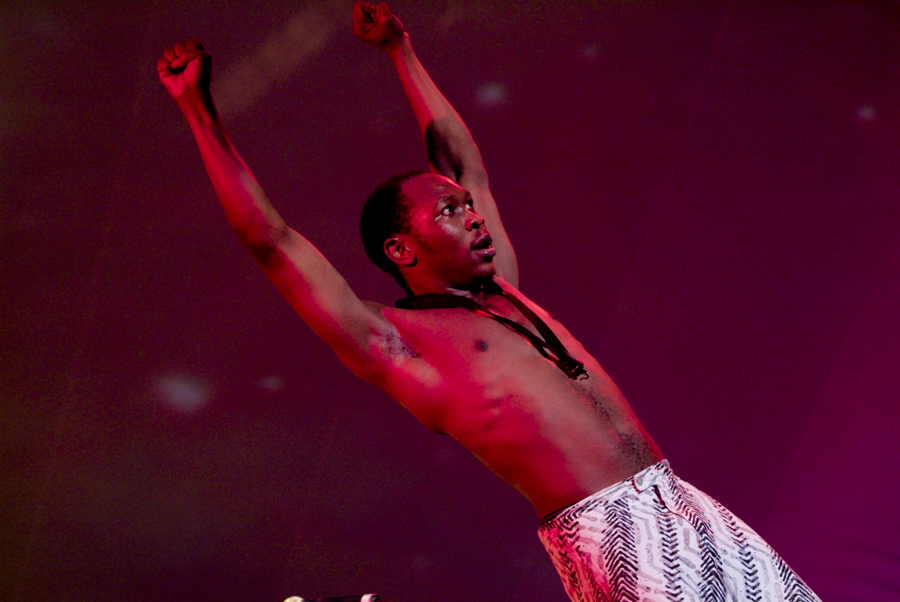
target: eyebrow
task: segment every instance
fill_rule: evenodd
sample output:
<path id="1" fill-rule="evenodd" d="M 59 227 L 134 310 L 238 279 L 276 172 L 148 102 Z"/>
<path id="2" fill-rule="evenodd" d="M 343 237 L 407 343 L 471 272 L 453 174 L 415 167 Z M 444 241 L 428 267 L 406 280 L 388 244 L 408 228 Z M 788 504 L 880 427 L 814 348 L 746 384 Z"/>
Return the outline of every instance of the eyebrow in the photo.
<path id="1" fill-rule="evenodd" d="M 455 200 L 455 195 L 452 193 L 448 193 L 439 197 L 436 201 L 434 205 L 434 210 L 441 210 L 444 204 L 448 201 Z M 474 204 L 474 199 L 469 191 L 465 191 L 464 202 L 472 201 Z"/>
<path id="2" fill-rule="evenodd" d="M 442 209 L 444 204 L 448 201 L 454 199 L 453 194 L 446 194 L 439 197 L 436 201 L 434 205 L 434 209 Z"/>

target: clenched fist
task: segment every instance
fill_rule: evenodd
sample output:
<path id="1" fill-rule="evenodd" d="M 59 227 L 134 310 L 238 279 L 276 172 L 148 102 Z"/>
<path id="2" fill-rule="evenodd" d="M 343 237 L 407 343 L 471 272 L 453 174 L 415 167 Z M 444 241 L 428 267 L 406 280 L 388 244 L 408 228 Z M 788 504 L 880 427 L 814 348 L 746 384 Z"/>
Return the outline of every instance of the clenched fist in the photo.
<path id="1" fill-rule="evenodd" d="M 195 39 L 184 42 L 180 42 L 171 48 L 165 50 L 163 57 L 157 62 L 157 68 L 160 80 L 173 98 L 177 100 L 187 92 L 194 89 L 202 93 L 208 93 L 211 79 L 211 70 L 212 58 L 210 54 L 204 51 L 202 43 Z"/>
<path id="2" fill-rule="evenodd" d="M 392 14 L 386 3 L 380 3 L 374 6 L 365 2 L 358 1 L 354 4 L 352 16 L 352 30 L 355 37 L 379 49 L 387 50 L 401 42 L 405 32 L 404 26 L 397 17 Z"/>

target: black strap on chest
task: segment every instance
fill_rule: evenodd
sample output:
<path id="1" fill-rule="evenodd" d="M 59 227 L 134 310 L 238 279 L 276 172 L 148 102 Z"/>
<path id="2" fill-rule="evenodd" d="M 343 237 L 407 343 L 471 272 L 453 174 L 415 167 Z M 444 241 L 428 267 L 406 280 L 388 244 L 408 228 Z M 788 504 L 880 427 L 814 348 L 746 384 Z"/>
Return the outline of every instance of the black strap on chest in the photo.
<path id="1" fill-rule="evenodd" d="M 537 329 L 541 336 L 535 335 L 532 331 L 515 321 L 493 312 L 469 297 L 447 293 L 443 294 L 430 294 L 407 297 L 396 302 L 395 307 L 402 309 L 437 309 L 460 308 L 483 313 L 529 340 L 534 347 L 545 357 L 551 360 L 571 379 L 587 378 L 588 374 L 581 362 L 572 357 L 550 327 L 524 303 L 514 295 L 504 290 L 492 281 L 484 287 L 485 294 L 498 294 L 510 301 Z"/>

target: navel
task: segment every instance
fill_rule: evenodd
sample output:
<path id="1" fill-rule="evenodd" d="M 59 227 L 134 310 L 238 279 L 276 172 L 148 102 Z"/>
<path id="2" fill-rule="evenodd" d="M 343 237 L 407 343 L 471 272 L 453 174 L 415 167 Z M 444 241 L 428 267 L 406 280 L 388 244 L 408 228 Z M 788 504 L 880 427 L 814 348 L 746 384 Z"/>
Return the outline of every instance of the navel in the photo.
<path id="1" fill-rule="evenodd" d="M 488 350 L 488 345 L 486 341 L 482 340 L 478 340 L 475 342 L 475 346 L 476 350 L 483 352 Z"/>

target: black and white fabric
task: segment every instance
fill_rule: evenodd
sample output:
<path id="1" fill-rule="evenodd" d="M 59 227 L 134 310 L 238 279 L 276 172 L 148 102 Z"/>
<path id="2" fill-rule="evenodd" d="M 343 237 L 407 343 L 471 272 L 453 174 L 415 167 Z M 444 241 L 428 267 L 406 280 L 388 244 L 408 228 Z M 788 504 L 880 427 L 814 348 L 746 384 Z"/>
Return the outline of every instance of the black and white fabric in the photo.
<path id="1" fill-rule="evenodd" d="M 821 602 L 818 598 L 762 538 L 718 502 L 674 475 L 667 461 L 662 461 L 545 519 L 538 533 L 562 580 L 567 593 L 573 602 L 714 602 L 737 601 L 772 602 Z"/>

